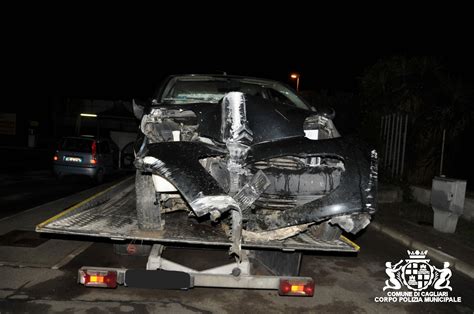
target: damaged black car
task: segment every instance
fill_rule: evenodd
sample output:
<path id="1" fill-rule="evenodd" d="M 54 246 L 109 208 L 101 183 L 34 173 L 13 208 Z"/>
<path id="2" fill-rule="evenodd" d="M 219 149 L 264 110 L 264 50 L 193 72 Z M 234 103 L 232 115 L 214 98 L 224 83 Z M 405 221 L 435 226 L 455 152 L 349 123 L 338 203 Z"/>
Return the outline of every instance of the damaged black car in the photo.
<path id="1" fill-rule="evenodd" d="M 138 224 L 141 230 L 166 230 L 165 214 L 176 211 L 188 211 L 187 219 L 215 222 L 216 227 L 225 227 L 232 242 L 231 252 L 239 255 L 242 241 L 249 239 L 259 241 L 286 239 L 304 232 L 325 241 L 337 239 L 343 230 L 356 233 L 367 226 L 376 208 L 377 168 L 377 153 L 357 138 L 341 136 L 333 123 L 334 112 L 311 107 L 287 85 L 272 80 L 224 75 L 176 75 L 165 80 L 149 105 L 134 105 L 135 115 L 141 119 L 139 136 L 135 144 L 136 187 Z"/>

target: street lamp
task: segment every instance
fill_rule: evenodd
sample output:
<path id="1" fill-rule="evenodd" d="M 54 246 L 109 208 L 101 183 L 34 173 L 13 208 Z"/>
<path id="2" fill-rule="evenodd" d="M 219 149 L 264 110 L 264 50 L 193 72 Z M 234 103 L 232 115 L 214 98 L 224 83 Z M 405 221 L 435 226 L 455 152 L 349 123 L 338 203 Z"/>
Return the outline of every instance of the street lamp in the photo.
<path id="1" fill-rule="evenodd" d="M 296 91 L 299 92 L 299 86 L 300 74 L 298 73 L 292 73 L 290 76 L 291 79 L 296 79 Z"/>

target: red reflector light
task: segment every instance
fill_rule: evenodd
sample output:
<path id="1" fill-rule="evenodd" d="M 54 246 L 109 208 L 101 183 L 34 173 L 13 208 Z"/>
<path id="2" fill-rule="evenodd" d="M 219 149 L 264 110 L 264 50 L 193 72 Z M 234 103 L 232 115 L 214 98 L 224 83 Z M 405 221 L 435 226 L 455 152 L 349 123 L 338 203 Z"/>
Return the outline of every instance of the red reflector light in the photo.
<path id="1" fill-rule="evenodd" d="M 80 269 L 79 272 L 79 283 L 80 283 L 86 286 L 94 287 L 113 288 L 117 288 L 117 271 L 92 270 Z"/>
<path id="2" fill-rule="evenodd" d="M 95 140 L 93 140 L 91 144 L 91 151 L 92 155 L 95 155 L 97 151 L 97 145 Z"/>
<path id="3" fill-rule="evenodd" d="M 96 159 L 97 153 L 97 142 L 94 140 L 93 139 L 91 146 L 91 152 L 92 156 L 91 160 L 91 164 L 96 164 L 97 162 L 97 157 Z"/>
<path id="4" fill-rule="evenodd" d="M 279 295 L 298 296 L 313 296 L 314 292 L 314 281 L 311 279 L 294 279 L 296 280 L 288 279 L 281 279 L 279 287 Z"/>
<path id="5" fill-rule="evenodd" d="M 57 158 L 59 157 L 55 155 L 53 158 L 54 161 L 58 161 L 59 158 Z"/>

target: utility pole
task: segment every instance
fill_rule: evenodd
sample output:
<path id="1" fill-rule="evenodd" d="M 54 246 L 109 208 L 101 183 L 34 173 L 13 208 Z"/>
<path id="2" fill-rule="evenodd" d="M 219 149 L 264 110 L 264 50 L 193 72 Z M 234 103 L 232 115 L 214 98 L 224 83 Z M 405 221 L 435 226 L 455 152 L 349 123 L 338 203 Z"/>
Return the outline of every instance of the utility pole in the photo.
<path id="1" fill-rule="evenodd" d="M 442 176 L 444 175 L 442 173 L 443 169 L 444 154 L 445 142 L 445 137 L 446 129 L 443 129 L 442 143 L 441 152 L 441 157 L 440 166 L 439 175 Z"/>

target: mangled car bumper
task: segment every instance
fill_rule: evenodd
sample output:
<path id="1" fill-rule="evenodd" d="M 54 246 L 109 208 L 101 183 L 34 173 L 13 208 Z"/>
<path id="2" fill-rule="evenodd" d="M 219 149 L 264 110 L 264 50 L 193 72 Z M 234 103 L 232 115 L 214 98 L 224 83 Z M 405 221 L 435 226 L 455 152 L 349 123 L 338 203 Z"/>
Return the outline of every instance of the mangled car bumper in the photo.
<path id="1" fill-rule="evenodd" d="M 265 231 L 328 220 L 349 232 L 356 233 L 367 226 L 370 221 L 370 216 L 376 209 L 377 169 L 377 155 L 375 151 L 369 151 L 363 143 L 351 137 L 314 141 L 303 137 L 293 137 L 275 141 L 262 143 L 250 147 L 243 167 L 247 169 L 250 176 L 270 176 L 274 166 L 261 170 L 264 174 L 258 173 L 253 165 L 262 162 L 285 156 L 297 158 L 329 158 L 340 161 L 343 165 L 343 169 L 338 180 L 338 186 L 332 189 L 327 188 L 318 198 L 305 202 L 300 200 L 293 205 L 273 211 L 265 210 L 259 211 L 260 195 L 272 181 L 265 177 L 266 182 L 248 186 L 244 196 L 229 192 L 229 184 L 224 177 L 228 169 L 222 169 L 222 173 L 217 175 L 205 169 L 200 160 L 207 158 L 226 158 L 228 151 L 223 147 L 219 147 L 199 142 L 166 142 L 149 144 L 146 151 L 135 162 L 138 169 L 151 172 L 164 178 L 174 185 L 196 216 L 200 217 L 209 214 L 216 217 L 230 210 L 242 211 L 243 206 L 253 206 L 252 210 L 244 211 L 245 229 Z M 321 184 L 319 177 L 328 177 L 328 167 L 310 165 L 307 169 L 287 170 L 277 169 L 279 174 L 286 171 L 285 179 L 289 181 L 298 179 L 297 187 L 288 186 L 288 191 L 279 191 L 284 198 L 298 197 L 299 187 Z M 254 190 L 254 199 L 248 202 Z"/>

